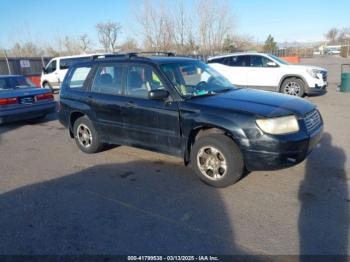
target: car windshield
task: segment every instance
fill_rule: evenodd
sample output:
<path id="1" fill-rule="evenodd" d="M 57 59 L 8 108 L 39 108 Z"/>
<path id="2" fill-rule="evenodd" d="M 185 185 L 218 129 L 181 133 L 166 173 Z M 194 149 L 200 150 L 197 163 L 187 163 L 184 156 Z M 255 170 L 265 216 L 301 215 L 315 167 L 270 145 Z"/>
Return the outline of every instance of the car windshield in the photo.
<path id="1" fill-rule="evenodd" d="M 13 89 L 24 88 L 35 87 L 35 86 L 31 81 L 24 77 L 3 77 L 5 78 L 0 78 L 0 90 L 8 90 Z"/>
<path id="2" fill-rule="evenodd" d="M 282 59 L 274 55 L 269 55 L 271 58 L 275 60 L 279 63 L 285 65 L 289 65 L 289 63 Z"/>
<path id="3" fill-rule="evenodd" d="M 184 62 L 164 64 L 160 66 L 162 70 L 168 78 L 174 85 L 180 94 L 185 98 L 191 98 L 206 95 L 213 95 L 235 89 L 233 85 L 221 75 L 209 66 L 199 61 L 191 61 L 189 62 Z"/>

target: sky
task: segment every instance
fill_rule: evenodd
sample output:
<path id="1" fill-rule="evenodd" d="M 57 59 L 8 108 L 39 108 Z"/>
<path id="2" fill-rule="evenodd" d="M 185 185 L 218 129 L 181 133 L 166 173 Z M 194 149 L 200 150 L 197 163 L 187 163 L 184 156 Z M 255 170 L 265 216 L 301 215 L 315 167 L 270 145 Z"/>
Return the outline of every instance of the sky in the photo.
<path id="1" fill-rule="evenodd" d="M 0 0 L 0 47 L 9 48 L 17 41 L 21 42 L 32 41 L 36 43 L 46 43 L 51 44 L 66 35 L 74 37 L 87 33 L 94 42 L 98 43 L 95 27 L 96 23 L 100 22 L 115 21 L 121 23 L 122 27 L 121 41 L 131 37 L 137 38 L 140 33 L 135 17 L 135 7 L 140 6 L 142 0 L 58 0 L 53 1 L 45 0 Z M 230 7 L 235 17 L 233 22 L 235 33 L 250 36 L 256 41 L 263 42 L 270 33 L 279 42 L 300 42 L 323 41 L 325 32 L 333 27 L 339 28 L 350 27 L 350 0 L 272 0 L 228 0 Z M 185 2 L 189 9 L 194 0 L 189 0 Z M 166 4 L 167 0 L 162 0 Z"/>

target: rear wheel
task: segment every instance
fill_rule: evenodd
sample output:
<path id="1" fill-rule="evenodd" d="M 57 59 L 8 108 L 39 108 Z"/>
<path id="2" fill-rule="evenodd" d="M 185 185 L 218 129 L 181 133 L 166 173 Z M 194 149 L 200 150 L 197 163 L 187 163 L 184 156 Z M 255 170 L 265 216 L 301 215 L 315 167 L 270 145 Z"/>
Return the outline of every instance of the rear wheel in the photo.
<path id="1" fill-rule="evenodd" d="M 191 164 L 199 178 L 206 183 L 215 187 L 225 187 L 233 184 L 241 178 L 244 170 L 244 166 L 242 154 L 240 150 L 233 140 L 222 134 L 212 134 L 198 139 L 193 146 L 191 153 Z"/>
<path id="2" fill-rule="evenodd" d="M 101 141 L 97 131 L 95 129 L 90 120 L 85 116 L 84 116 L 77 119 L 74 124 L 73 130 L 76 143 L 81 150 L 86 153 L 91 154 L 96 153 L 102 150 L 103 148 L 103 144 Z"/>
<path id="3" fill-rule="evenodd" d="M 284 80 L 281 87 L 281 93 L 287 94 L 289 95 L 303 97 L 305 93 L 305 86 L 304 82 L 300 79 L 296 78 L 289 78 L 285 80 Z"/>

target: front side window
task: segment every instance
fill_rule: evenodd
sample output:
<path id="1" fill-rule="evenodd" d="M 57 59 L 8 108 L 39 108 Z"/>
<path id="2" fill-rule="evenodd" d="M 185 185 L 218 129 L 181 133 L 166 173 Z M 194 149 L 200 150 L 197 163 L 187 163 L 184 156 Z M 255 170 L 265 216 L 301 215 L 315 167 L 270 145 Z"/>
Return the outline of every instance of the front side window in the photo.
<path id="1" fill-rule="evenodd" d="M 273 61 L 263 56 L 251 56 L 250 59 L 250 66 L 253 67 L 269 67 L 268 63 L 274 62 Z"/>
<path id="2" fill-rule="evenodd" d="M 229 91 L 234 89 L 233 85 L 221 75 L 209 66 L 199 61 L 195 61 L 191 62 L 173 63 L 161 65 L 161 69 L 168 78 L 173 84 L 179 93 L 185 98 L 191 98 L 196 96 L 207 95 L 213 95 L 224 92 Z"/>
<path id="3" fill-rule="evenodd" d="M 270 53 L 269 57 L 270 57 L 279 63 L 285 65 L 289 65 L 289 63 L 282 59 L 274 55 L 271 55 Z"/>
<path id="4" fill-rule="evenodd" d="M 58 61 L 54 60 L 52 62 L 47 65 L 46 69 L 46 73 L 48 74 L 56 71 L 57 66 L 57 62 Z"/>
<path id="5" fill-rule="evenodd" d="M 123 66 L 121 65 L 109 65 L 107 66 L 101 66 L 98 70 L 95 77 L 91 90 L 92 92 L 106 94 L 116 95 L 120 95 L 122 91 L 122 78 Z"/>
<path id="6" fill-rule="evenodd" d="M 77 90 L 81 89 L 82 91 L 85 82 L 90 71 L 91 71 L 91 67 L 90 66 L 87 66 L 83 67 L 79 67 L 75 69 L 69 81 L 68 86 L 69 88 L 73 89 L 77 89 Z"/>
<path id="7" fill-rule="evenodd" d="M 159 77 L 152 67 L 145 65 L 137 65 L 133 66 L 129 66 L 127 71 L 126 82 L 126 86 L 125 95 L 127 96 L 148 99 L 148 95 L 149 91 L 157 89 L 164 89 L 164 86 Z"/>

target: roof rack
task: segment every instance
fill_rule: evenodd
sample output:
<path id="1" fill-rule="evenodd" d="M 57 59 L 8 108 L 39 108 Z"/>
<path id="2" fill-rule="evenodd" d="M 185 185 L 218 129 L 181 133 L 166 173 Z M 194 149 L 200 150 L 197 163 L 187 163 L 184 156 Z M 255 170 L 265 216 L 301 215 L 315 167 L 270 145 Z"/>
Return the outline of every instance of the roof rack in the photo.
<path id="1" fill-rule="evenodd" d="M 171 52 L 152 51 L 147 51 L 145 52 L 138 52 L 120 53 L 101 54 L 91 56 L 91 58 L 92 60 L 108 58 L 118 58 L 118 57 L 122 58 L 126 58 L 139 57 L 138 54 L 152 54 L 159 55 L 164 54 L 168 56 L 168 57 L 175 56 L 175 53 Z"/>
<path id="2" fill-rule="evenodd" d="M 93 60 L 107 58 L 119 58 L 117 57 L 123 58 L 127 58 L 136 57 L 137 55 L 138 54 L 134 52 L 132 53 L 117 53 L 103 54 L 95 55 L 91 56 L 92 61 Z"/>
<path id="3" fill-rule="evenodd" d="M 135 54 L 153 54 L 157 55 L 164 54 L 168 56 L 169 57 L 177 55 L 173 52 L 157 51 L 146 51 L 144 52 L 140 52 Z"/>

